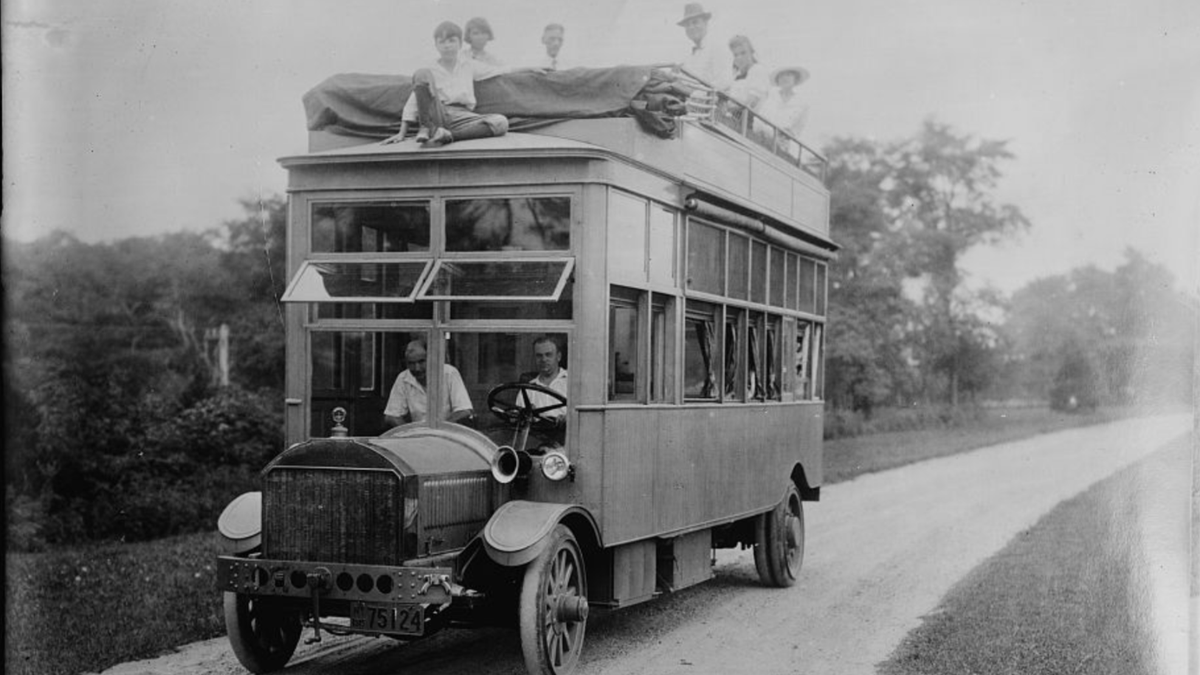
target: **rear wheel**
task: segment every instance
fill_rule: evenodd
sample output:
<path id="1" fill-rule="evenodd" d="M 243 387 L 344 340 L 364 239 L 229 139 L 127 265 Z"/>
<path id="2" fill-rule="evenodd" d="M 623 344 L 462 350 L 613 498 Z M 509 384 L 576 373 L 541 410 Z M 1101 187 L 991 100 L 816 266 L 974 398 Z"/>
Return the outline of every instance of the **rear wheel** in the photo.
<path id="1" fill-rule="evenodd" d="M 574 536 L 565 525 L 556 526 L 545 549 L 526 567 L 519 603 L 519 614 L 521 645 L 528 672 L 537 675 L 563 675 L 572 671 L 578 661 L 583 643 L 588 612 L 586 574 L 579 546 Z"/>
<path id="2" fill-rule="evenodd" d="M 754 556 L 757 570 L 763 584 L 780 587 L 790 587 L 796 582 L 803 562 L 805 533 L 802 502 L 795 486 L 790 485 L 785 497 L 773 510 L 758 517 L 755 523 L 755 537 Z"/>
<path id="3" fill-rule="evenodd" d="M 235 654 L 244 667 L 253 673 L 266 673 L 283 668 L 294 653 L 302 631 L 301 619 L 299 613 L 281 609 L 269 599 L 228 592 L 224 593 L 224 610 L 227 632 Z"/>

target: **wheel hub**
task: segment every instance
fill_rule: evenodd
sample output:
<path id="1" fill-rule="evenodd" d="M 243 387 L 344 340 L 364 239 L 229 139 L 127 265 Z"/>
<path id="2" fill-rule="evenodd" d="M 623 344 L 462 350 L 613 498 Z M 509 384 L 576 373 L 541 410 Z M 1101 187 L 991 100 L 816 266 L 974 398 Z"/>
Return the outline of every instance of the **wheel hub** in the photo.
<path id="1" fill-rule="evenodd" d="M 555 608 L 555 621 L 569 623 L 586 621 L 589 609 L 589 605 L 586 598 L 576 595 L 566 595 L 558 597 Z"/>

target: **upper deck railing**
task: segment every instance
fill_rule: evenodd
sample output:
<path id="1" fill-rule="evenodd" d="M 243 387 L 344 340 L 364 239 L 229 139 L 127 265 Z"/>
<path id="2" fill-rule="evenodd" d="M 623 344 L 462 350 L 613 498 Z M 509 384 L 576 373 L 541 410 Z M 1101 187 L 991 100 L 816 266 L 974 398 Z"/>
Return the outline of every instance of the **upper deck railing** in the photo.
<path id="1" fill-rule="evenodd" d="M 699 85 L 702 95 L 692 97 L 688 103 L 689 114 L 685 117 L 743 138 L 763 148 L 818 179 L 824 184 L 827 173 L 827 158 L 804 144 L 787 132 L 753 111 L 750 107 L 715 89 L 701 79 L 680 66 L 678 70 Z"/>

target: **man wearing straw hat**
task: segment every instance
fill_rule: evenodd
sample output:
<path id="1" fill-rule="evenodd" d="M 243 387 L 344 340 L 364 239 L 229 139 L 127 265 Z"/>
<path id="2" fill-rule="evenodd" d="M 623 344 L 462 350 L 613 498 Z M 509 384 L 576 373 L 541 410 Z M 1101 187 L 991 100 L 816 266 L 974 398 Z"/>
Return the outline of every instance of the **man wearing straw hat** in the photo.
<path id="1" fill-rule="evenodd" d="M 693 44 L 691 52 L 682 62 L 682 67 L 692 75 L 699 78 L 715 90 L 723 90 L 728 87 L 732 78 L 732 61 L 728 53 L 713 41 L 706 41 L 708 34 L 708 26 L 712 13 L 705 11 L 701 3 L 686 3 L 683 19 L 678 22 L 679 26 L 683 27 L 688 38 Z"/>

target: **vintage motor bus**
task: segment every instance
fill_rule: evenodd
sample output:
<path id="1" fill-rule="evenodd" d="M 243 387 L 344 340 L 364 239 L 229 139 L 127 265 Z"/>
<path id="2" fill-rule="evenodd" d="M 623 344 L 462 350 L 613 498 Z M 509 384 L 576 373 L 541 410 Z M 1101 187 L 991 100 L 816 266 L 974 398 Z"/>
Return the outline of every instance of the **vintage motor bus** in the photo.
<path id="1" fill-rule="evenodd" d="M 837 247 L 829 238 L 825 159 L 731 101 L 722 99 L 710 114 L 682 119 L 672 139 L 648 135 L 632 118 L 572 119 L 528 132 L 422 150 L 412 142 L 385 145 L 314 131 L 309 153 L 280 160 L 289 173 L 286 423 L 287 449 L 262 470 L 262 492 L 241 496 L 221 516 L 231 551 L 218 559 L 229 637 L 241 664 L 255 673 L 284 667 L 307 626 L 314 635 L 356 633 L 415 639 L 447 626 L 514 625 L 531 674 L 569 673 L 580 657 L 589 612 L 627 607 L 711 578 L 714 548 L 751 547 L 762 583 L 786 588 L 797 579 L 804 550 L 803 501 L 818 499 L 822 478 L 822 349 L 825 332 L 827 267 Z M 427 415 L 392 428 L 383 414 L 395 382 L 413 359 L 405 356 L 413 342 L 423 345 Z M 551 390 L 535 383 L 555 356 L 566 385 Z"/>

